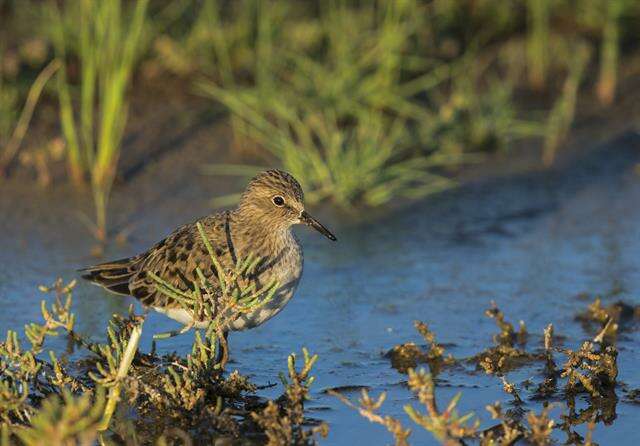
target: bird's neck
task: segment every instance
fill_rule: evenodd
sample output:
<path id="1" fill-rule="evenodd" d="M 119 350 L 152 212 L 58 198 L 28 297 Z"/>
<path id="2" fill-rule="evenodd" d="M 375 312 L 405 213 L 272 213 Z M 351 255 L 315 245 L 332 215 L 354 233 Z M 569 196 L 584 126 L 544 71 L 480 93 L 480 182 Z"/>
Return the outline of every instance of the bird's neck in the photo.
<path id="1" fill-rule="evenodd" d="M 290 227 L 286 226 L 278 227 L 273 227 L 273 222 L 267 219 L 261 219 L 254 214 L 246 215 L 241 209 L 237 209 L 228 213 L 228 217 L 225 229 L 227 239 L 231 239 L 236 251 L 236 255 L 241 259 L 251 254 L 260 257 L 267 257 L 288 248 L 292 243 L 296 243 Z"/>

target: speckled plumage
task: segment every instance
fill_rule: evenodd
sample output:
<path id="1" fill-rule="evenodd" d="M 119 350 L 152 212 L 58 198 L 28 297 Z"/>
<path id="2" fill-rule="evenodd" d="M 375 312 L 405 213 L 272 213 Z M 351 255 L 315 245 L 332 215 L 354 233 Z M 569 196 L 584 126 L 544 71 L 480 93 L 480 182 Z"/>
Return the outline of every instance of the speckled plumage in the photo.
<path id="1" fill-rule="evenodd" d="M 204 243 L 197 230 L 196 223 L 200 221 L 222 267 L 231 269 L 238 259 L 243 259 L 252 254 L 262 259 L 253 278 L 259 284 L 266 284 L 275 278 L 280 286 L 273 299 L 265 306 L 236 320 L 230 329 L 239 330 L 255 327 L 279 312 L 293 296 L 301 277 L 303 266 L 303 252 L 291 229 L 292 224 L 304 223 L 314 227 L 331 239 L 336 240 L 326 229 L 306 213 L 303 202 L 304 198 L 302 188 L 292 175 L 279 170 L 269 170 L 258 175 L 249 184 L 243 195 L 237 208 L 211 215 L 181 227 L 147 251 L 136 256 L 87 268 L 83 277 L 115 293 L 133 296 L 146 306 L 154 309 L 184 324 L 191 324 L 191 315 L 182 310 L 179 304 L 157 290 L 149 271 L 181 290 L 188 290 L 196 279 L 196 266 L 216 285 L 217 273 Z M 204 327 L 209 321 L 195 321 L 195 326 Z M 283 198 L 284 206 L 275 205 L 276 197 Z"/>

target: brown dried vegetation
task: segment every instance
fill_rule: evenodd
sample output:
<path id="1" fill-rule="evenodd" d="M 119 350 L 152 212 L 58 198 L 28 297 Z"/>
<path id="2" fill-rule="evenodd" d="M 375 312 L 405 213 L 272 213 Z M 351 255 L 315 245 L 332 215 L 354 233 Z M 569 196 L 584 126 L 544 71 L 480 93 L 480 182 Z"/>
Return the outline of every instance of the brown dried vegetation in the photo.
<path id="1" fill-rule="evenodd" d="M 492 307 L 484 312 L 488 317 L 494 319 L 500 329 L 499 333 L 493 336 L 493 340 L 495 345 L 474 356 L 471 361 L 476 363 L 478 367 L 484 370 L 488 374 L 501 374 L 515 369 L 532 361 L 539 359 L 539 355 L 533 354 L 528 352 L 523 348 L 526 343 L 528 336 L 524 322 L 521 321 L 519 331 L 516 332 L 512 324 L 506 321 L 504 315 L 492 301 Z"/>
<path id="2" fill-rule="evenodd" d="M 433 375 L 437 375 L 443 367 L 452 365 L 456 362 L 450 354 L 446 356 L 444 347 L 436 342 L 435 335 L 424 322 L 418 321 L 414 321 L 414 327 L 427 343 L 427 350 L 411 342 L 395 346 L 387 354 L 393 367 L 402 373 L 406 373 L 408 369 L 414 368 L 420 363 L 424 363 L 428 364 L 430 371 Z"/>

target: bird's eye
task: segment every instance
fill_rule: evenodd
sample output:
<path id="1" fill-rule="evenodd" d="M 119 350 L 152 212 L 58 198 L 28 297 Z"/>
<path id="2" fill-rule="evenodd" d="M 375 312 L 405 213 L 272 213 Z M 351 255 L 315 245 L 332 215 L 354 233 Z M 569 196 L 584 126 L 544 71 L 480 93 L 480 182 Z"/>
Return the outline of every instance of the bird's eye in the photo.
<path id="1" fill-rule="evenodd" d="M 271 199 L 276 206 L 281 207 L 283 206 L 285 202 L 283 197 L 281 196 L 276 196 Z"/>

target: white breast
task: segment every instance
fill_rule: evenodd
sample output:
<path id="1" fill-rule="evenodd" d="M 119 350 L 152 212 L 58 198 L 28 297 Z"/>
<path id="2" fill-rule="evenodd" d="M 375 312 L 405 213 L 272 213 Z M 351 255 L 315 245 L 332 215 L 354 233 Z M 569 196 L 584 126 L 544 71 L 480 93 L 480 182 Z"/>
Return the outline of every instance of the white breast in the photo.
<path id="1" fill-rule="evenodd" d="M 204 322 L 193 322 L 193 313 L 181 308 L 171 308 L 153 307 L 154 310 L 165 315 L 170 318 L 186 326 L 188 325 L 192 325 L 196 328 L 203 329 L 208 327 L 209 323 L 208 321 Z"/>
<path id="2" fill-rule="evenodd" d="M 266 280 L 267 282 L 274 278 L 281 284 L 280 287 L 271 300 L 264 306 L 237 319 L 231 326 L 231 330 L 243 330 L 253 328 L 263 323 L 280 312 L 294 295 L 301 277 L 303 268 L 303 259 L 301 249 L 296 243 L 290 255 L 284 256 L 278 268 L 278 273 Z"/>

